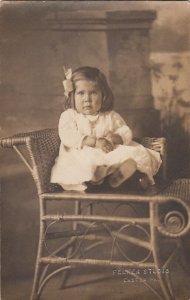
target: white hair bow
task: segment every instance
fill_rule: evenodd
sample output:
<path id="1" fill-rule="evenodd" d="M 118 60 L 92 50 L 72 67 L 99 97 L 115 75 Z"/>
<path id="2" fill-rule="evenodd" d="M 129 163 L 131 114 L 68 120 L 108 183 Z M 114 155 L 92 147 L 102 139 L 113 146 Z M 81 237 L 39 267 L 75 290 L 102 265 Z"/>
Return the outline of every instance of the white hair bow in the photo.
<path id="1" fill-rule="evenodd" d="M 66 69 L 64 65 L 63 68 L 65 76 L 66 79 L 62 81 L 64 88 L 64 93 L 67 98 L 68 98 L 70 91 L 71 93 L 74 89 L 73 82 L 71 78 L 72 78 L 72 70 L 71 68 L 67 69 Z"/>

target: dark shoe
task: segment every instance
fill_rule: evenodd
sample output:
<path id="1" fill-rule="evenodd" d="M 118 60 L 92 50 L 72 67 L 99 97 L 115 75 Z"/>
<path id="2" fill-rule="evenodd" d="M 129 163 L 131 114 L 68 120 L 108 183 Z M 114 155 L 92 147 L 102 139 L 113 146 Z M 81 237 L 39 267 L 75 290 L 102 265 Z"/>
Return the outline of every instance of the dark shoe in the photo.
<path id="1" fill-rule="evenodd" d="M 147 175 L 142 175 L 144 176 L 140 177 L 138 182 L 141 189 L 146 190 L 151 187 L 150 181 Z"/>
<path id="2" fill-rule="evenodd" d="M 55 183 L 49 183 L 48 190 L 48 192 L 52 193 L 55 192 L 62 192 L 63 190 L 63 189 L 59 184 Z"/>

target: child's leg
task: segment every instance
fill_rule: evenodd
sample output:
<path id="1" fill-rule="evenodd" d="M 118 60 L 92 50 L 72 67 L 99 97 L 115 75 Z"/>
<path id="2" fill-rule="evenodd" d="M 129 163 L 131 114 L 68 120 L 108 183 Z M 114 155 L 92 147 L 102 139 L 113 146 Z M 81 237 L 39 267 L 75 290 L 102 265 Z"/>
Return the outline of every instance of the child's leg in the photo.
<path id="1" fill-rule="evenodd" d="M 99 184 L 103 182 L 103 181 L 106 176 L 108 167 L 103 165 L 104 166 L 99 166 L 97 167 L 93 177 L 92 179 L 92 183 L 93 181 L 94 183 Z"/>
<path id="2" fill-rule="evenodd" d="M 108 181 L 111 186 L 115 188 L 121 185 L 122 183 L 133 175 L 137 169 L 137 167 L 136 163 L 133 159 L 129 159 L 125 161 L 124 161 L 121 166 L 120 166 L 118 170 L 117 170 L 112 174 L 109 177 Z"/>

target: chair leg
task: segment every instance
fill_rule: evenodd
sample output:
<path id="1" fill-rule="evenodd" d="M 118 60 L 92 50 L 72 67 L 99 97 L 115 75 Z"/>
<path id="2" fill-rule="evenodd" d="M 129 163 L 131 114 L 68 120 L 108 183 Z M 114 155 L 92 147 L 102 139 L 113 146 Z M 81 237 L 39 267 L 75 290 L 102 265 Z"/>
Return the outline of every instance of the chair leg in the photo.
<path id="1" fill-rule="evenodd" d="M 188 276 L 190 276 L 190 233 L 189 233 L 179 241 L 180 243 L 180 249 L 179 264 L 180 266 L 187 275 Z"/>
<path id="2" fill-rule="evenodd" d="M 40 240 L 39 243 L 39 249 L 37 258 L 36 263 L 34 276 L 33 283 L 32 291 L 30 300 L 38 300 L 40 296 L 38 292 L 39 286 L 40 277 L 41 269 L 41 265 L 39 261 L 41 256 L 40 253 L 41 255 L 41 248 L 42 240 Z"/>
<path id="3" fill-rule="evenodd" d="M 165 275 L 161 274 L 158 274 L 158 278 L 159 280 L 160 286 L 162 290 L 164 297 L 165 300 L 175 300 L 175 298 L 172 290 L 171 289 L 171 285 L 170 280 L 169 278 L 165 278 L 166 274 Z"/>
<path id="4" fill-rule="evenodd" d="M 162 290 L 163 298 L 165 300 L 175 300 L 174 294 L 173 291 L 172 286 L 169 275 L 164 272 L 158 271 L 163 269 L 163 265 L 159 262 L 158 252 L 159 252 L 158 248 L 158 244 L 156 242 L 153 247 L 153 256 L 155 265 L 155 269 L 157 273 L 157 276 L 161 290 Z"/>
<path id="5" fill-rule="evenodd" d="M 43 254 L 44 246 L 44 240 L 45 228 L 45 224 L 41 219 L 40 221 L 40 225 L 39 238 L 37 254 L 36 262 L 35 266 L 35 270 L 34 274 L 33 285 L 30 300 L 38 300 L 40 296 L 39 292 L 40 280 L 42 264 L 41 264 L 40 260 Z M 38 199 L 40 200 L 40 219 L 45 213 L 45 205 L 42 199 Z"/>
<path id="6" fill-rule="evenodd" d="M 163 265 L 160 261 L 159 252 L 160 247 L 159 246 L 158 238 L 156 230 L 156 228 L 154 225 L 154 221 L 152 220 L 156 219 L 156 207 L 154 203 L 151 203 L 149 208 L 150 210 L 150 220 L 151 218 L 150 225 L 151 241 L 152 249 L 152 253 L 155 266 L 155 270 L 159 273 L 157 273 L 157 279 L 158 277 L 160 287 L 162 291 L 163 297 L 164 300 L 175 300 L 174 294 L 172 289 L 172 285 L 171 285 L 169 276 L 167 277 L 166 278 L 166 274 L 157 271 L 163 269 Z"/>
<path id="7" fill-rule="evenodd" d="M 35 272 L 32 291 L 31 295 L 31 298 L 29 299 L 34 300 L 39 300 L 40 295 L 38 293 L 38 289 L 39 277 L 40 269 L 40 265 L 37 265 L 36 263 Z"/>
<path id="8" fill-rule="evenodd" d="M 60 289 L 64 289 L 64 288 L 66 284 L 68 279 L 71 272 L 71 270 L 69 269 L 65 271 L 64 271 L 62 275 L 62 282 L 60 288 Z M 81 213 L 81 205 L 80 201 L 75 201 L 74 211 L 75 215 L 80 215 Z M 74 248 L 75 248 L 75 240 L 69 247 L 66 254 L 67 257 L 70 257 Z M 72 225 L 72 229 L 75 230 L 76 230 L 78 225 L 77 222 L 74 221 Z"/>

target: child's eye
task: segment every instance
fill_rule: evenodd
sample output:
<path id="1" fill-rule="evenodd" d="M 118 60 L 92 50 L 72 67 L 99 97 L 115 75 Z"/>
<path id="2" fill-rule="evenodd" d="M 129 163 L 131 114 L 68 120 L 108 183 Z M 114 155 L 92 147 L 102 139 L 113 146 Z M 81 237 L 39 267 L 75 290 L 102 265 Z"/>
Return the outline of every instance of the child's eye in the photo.
<path id="1" fill-rule="evenodd" d="M 78 91 L 77 94 L 81 96 L 85 95 L 84 94 L 84 91 Z"/>
<path id="2" fill-rule="evenodd" d="M 92 94 L 93 95 L 97 95 L 97 91 L 92 91 L 91 95 Z"/>

